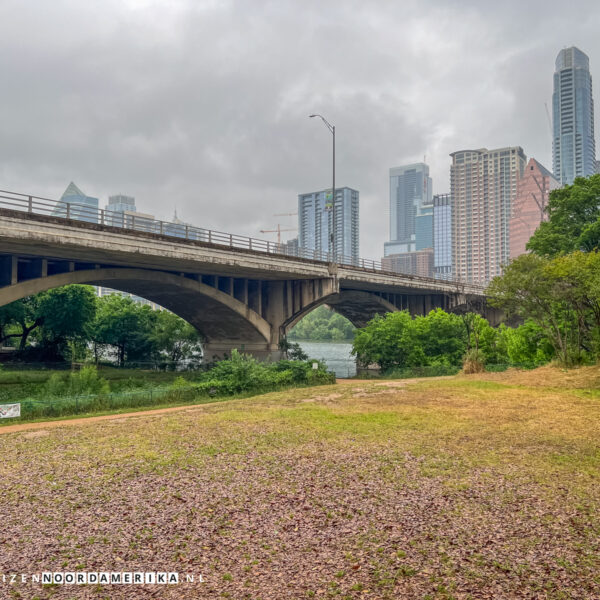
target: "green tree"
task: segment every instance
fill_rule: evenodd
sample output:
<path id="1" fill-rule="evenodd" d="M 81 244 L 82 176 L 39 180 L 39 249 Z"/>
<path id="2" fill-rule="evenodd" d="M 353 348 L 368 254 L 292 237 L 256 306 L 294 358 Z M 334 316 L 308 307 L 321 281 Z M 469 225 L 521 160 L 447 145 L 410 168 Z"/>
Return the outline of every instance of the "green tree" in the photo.
<path id="1" fill-rule="evenodd" d="M 517 258 L 506 267 L 502 276 L 494 278 L 488 287 L 487 293 L 490 297 L 490 304 L 502 309 L 509 316 L 517 316 L 523 319 L 531 319 L 544 333 L 555 349 L 556 355 L 565 366 L 581 362 L 581 346 L 584 330 L 579 309 L 572 299 L 572 291 L 558 272 L 551 260 L 530 253 Z"/>
<path id="2" fill-rule="evenodd" d="M 288 337 L 292 340 L 301 340 L 324 341 L 331 340 L 338 341 L 349 340 L 353 338 L 355 329 L 353 325 L 348 320 L 325 305 L 321 305 L 300 320 L 290 332 Z"/>
<path id="3" fill-rule="evenodd" d="M 154 336 L 156 344 L 156 350 L 163 356 L 173 363 L 187 359 L 200 358 L 201 354 L 201 349 L 200 344 L 201 340 L 198 331 L 190 324 L 176 315 L 168 311 L 164 310 L 156 313 Z"/>
<path id="4" fill-rule="evenodd" d="M 90 335 L 96 346 L 112 346 L 116 350 L 118 364 L 122 366 L 126 361 L 143 361 L 151 359 L 157 354 L 157 340 L 153 334 L 157 319 L 157 314 L 149 306 L 136 304 L 131 298 L 115 294 L 99 298 L 98 308 L 95 321 L 90 329 Z"/>
<path id="5" fill-rule="evenodd" d="M 587 252 L 600 248 L 600 175 L 594 175 L 588 178 L 577 178 L 572 185 L 551 191 L 547 210 L 549 218 L 547 222 L 542 222 L 527 244 L 528 249 L 541 256 L 551 257 L 579 250 Z"/>
<path id="6" fill-rule="evenodd" d="M 464 323 L 460 316 L 451 313 L 447 313 L 441 309 L 435 309 L 425 316 L 415 317 L 415 323 L 419 341 L 422 347 L 426 362 L 421 364 L 434 364 L 455 365 L 459 364 L 465 351 L 467 338 Z"/>
<path id="7" fill-rule="evenodd" d="M 2 331 L 2 341 L 11 338 L 20 338 L 19 351 L 23 352 L 32 334 L 36 337 L 37 351 L 40 358 L 65 358 L 68 351 L 68 343 L 75 341 L 81 342 L 85 339 L 88 325 L 93 320 L 96 309 L 96 298 L 92 287 L 80 285 L 68 285 L 41 293 L 12 303 L 0 309 L 0 327 Z M 10 325 L 16 330 L 12 333 L 5 333 Z"/>
<path id="8" fill-rule="evenodd" d="M 46 348 L 49 354 L 53 354 L 58 357 L 64 356 L 68 342 L 84 341 L 87 336 L 89 326 L 95 316 L 97 305 L 97 298 L 91 286 L 77 285 L 68 285 L 38 294 L 36 298 L 36 315 L 41 321 L 38 336 L 42 345 Z"/>
<path id="9" fill-rule="evenodd" d="M 19 339 L 18 350 L 23 350 L 26 346 L 29 334 L 37 328 L 41 324 L 41 320 L 36 317 L 35 312 L 36 307 L 33 296 L 25 299 L 13 302 L 0 308 L 0 343 L 4 343 L 9 340 L 14 339 Z"/>
<path id="10" fill-rule="evenodd" d="M 540 365 L 549 362 L 554 356 L 554 350 L 550 342 L 542 329 L 533 321 L 529 319 L 523 324 L 516 328 L 510 328 L 502 325 L 499 330 L 500 336 L 506 349 L 506 353 L 511 364 L 520 365 L 527 364 Z"/>
<path id="11" fill-rule="evenodd" d="M 356 357 L 359 364 L 366 367 L 371 364 L 378 364 L 382 371 L 387 371 L 394 367 L 406 366 L 408 362 L 408 356 L 410 349 L 414 344 L 414 329 L 412 319 L 407 310 L 393 313 L 388 313 L 384 316 L 377 315 L 363 328 L 357 330 L 354 339 L 352 352 Z"/>

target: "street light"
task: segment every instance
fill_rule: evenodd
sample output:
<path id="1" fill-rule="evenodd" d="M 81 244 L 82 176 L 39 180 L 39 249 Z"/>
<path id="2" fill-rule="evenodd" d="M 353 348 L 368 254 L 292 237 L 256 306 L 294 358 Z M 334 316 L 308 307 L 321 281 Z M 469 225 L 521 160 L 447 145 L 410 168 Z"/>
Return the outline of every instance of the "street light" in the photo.
<path id="1" fill-rule="evenodd" d="M 333 172 L 332 195 L 332 226 L 330 234 L 331 253 L 332 253 L 333 262 L 336 262 L 335 253 L 335 234 L 336 228 L 335 189 L 335 126 L 331 124 L 320 114 L 310 114 L 309 118 L 319 117 L 321 119 L 332 134 L 333 138 Z"/>

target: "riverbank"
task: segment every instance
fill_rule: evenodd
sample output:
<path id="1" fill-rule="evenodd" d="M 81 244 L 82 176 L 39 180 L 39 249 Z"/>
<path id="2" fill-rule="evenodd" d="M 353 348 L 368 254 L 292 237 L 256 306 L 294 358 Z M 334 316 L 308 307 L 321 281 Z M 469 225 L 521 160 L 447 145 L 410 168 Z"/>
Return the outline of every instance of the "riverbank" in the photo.
<path id="1" fill-rule="evenodd" d="M 160 571 L 201 574 L 203 579 L 165 587 L 159 595 L 166 600 L 184 597 L 346 598 L 397 599 L 492 597 L 497 598 L 599 598 L 600 464 L 600 371 L 597 367 L 563 371 L 548 367 L 536 370 L 400 381 L 351 381 L 315 388 L 294 389 L 197 407 L 15 432 L 0 436 L 0 492 L 3 498 L 2 572 L 56 571 Z M 68 599 L 74 596 L 69 585 L 46 589 L 30 582 L 10 588 L 25 597 Z M 142 588 L 104 585 L 97 593 L 116 600 L 139 596 Z"/>

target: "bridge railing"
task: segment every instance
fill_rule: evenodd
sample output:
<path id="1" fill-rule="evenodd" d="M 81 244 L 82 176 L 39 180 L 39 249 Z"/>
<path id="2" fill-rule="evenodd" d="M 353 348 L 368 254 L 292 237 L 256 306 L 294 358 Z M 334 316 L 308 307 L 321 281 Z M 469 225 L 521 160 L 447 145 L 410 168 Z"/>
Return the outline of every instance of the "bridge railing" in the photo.
<path id="1" fill-rule="evenodd" d="M 178 222 L 168 222 L 143 216 L 139 214 L 113 211 L 81 203 L 71 203 L 47 198 L 0 190 L 0 208 L 7 208 L 12 210 L 122 228 L 126 230 L 138 231 L 182 239 L 199 241 L 231 248 L 245 249 L 272 254 L 303 258 L 328 263 L 333 262 L 343 265 L 353 266 L 373 271 L 379 271 L 395 275 L 401 275 L 416 281 L 441 283 L 441 280 L 396 272 L 385 268 L 383 262 L 325 252 L 228 233 L 196 227 L 189 224 Z"/>

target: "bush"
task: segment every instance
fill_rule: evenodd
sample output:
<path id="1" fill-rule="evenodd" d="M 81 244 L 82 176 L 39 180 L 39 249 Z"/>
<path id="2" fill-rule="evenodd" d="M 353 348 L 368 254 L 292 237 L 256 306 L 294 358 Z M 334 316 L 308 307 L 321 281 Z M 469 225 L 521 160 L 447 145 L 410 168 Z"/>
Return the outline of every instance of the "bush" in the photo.
<path id="1" fill-rule="evenodd" d="M 468 350 L 464 357 L 463 362 L 463 373 L 468 374 L 480 373 L 485 371 L 485 361 L 484 356 L 482 351 L 473 348 Z"/>
<path id="2" fill-rule="evenodd" d="M 52 374 L 45 387 L 46 394 L 53 397 L 71 396 L 96 395 L 108 394 L 110 390 L 109 384 L 105 379 L 100 377 L 95 366 L 86 366 L 77 372 L 72 372 L 67 376 L 57 373 Z"/>

